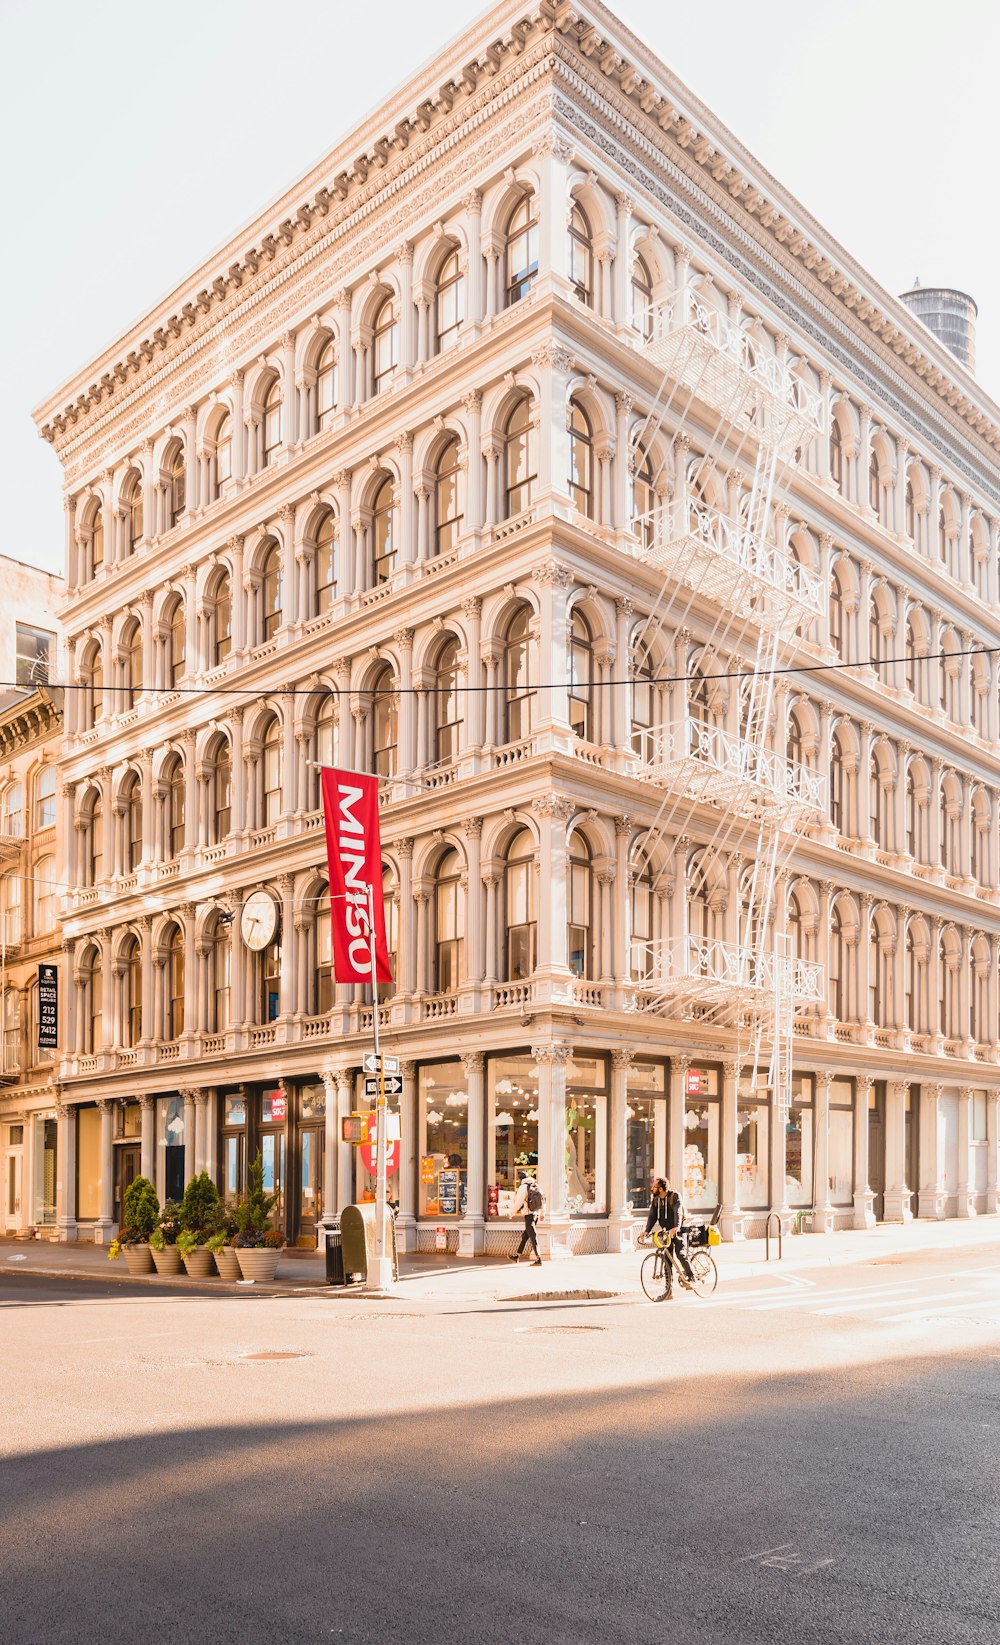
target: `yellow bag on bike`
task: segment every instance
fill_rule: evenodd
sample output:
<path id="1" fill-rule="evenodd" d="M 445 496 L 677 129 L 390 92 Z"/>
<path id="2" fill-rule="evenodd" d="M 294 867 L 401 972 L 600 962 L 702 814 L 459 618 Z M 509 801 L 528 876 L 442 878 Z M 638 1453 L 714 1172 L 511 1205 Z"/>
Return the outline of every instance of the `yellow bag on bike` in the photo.
<path id="1" fill-rule="evenodd" d="M 714 1225 L 709 1225 L 708 1230 L 708 1238 L 707 1242 L 709 1246 L 715 1246 L 721 1244 L 721 1235 L 719 1229 Z"/>

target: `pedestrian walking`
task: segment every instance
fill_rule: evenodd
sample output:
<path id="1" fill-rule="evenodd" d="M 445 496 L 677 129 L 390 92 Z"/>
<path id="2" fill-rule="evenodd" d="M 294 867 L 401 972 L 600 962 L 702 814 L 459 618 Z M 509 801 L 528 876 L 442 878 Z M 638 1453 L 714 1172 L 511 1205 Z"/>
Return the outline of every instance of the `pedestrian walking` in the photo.
<path id="1" fill-rule="evenodd" d="M 516 1253 L 510 1256 L 511 1261 L 517 1263 L 529 1245 L 534 1253 L 532 1265 L 541 1267 L 542 1261 L 539 1252 L 536 1234 L 536 1223 L 544 1213 L 544 1197 L 532 1173 L 528 1172 L 522 1179 L 517 1192 L 512 1210 L 514 1216 L 524 1212 L 524 1231 Z"/>

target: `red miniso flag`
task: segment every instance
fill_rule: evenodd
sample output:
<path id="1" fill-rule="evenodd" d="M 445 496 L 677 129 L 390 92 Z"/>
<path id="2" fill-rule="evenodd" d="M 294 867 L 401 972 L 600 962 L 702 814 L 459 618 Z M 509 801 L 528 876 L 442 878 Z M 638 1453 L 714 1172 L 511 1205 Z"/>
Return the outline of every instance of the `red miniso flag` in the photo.
<path id="1" fill-rule="evenodd" d="M 376 945 L 376 981 L 393 981 L 385 928 L 378 804 L 378 780 L 375 776 L 323 767 L 321 780 L 330 882 L 332 949 L 334 979 L 340 983 L 372 983 L 368 922 L 368 886 L 373 887 Z"/>

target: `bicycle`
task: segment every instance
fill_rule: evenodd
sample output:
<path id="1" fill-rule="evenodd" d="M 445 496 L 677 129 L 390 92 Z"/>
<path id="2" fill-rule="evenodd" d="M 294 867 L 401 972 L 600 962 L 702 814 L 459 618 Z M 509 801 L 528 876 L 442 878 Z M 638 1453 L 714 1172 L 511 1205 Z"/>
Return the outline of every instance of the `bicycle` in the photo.
<path id="1" fill-rule="evenodd" d="M 640 1270 L 640 1279 L 644 1293 L 652 1301 L 666 1300 L 671 1295 L 674 1264 L 669 1248 L 676 1233 L 672 1231 L 665 1236 L 657 1228 L 652 1235 L 655 1250 L 643 1259 Z M 690 1228 L 680 1232 L 692 1275 L 687 1285 L 700 1297 L 710 1296 L 718 1286 L 718 1272 L 714 1259 L 707 1248 L 699 1247 L 690 1251 Z"/>

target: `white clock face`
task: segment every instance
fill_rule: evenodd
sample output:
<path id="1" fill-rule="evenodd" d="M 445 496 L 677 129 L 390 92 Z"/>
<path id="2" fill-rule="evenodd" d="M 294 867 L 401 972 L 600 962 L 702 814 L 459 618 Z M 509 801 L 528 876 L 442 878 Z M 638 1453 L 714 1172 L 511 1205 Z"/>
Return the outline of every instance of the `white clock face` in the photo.
<path id="1" fill-rule="evenodd" d="M 241 918 L 241 933 L 246 946 L 254 951 L 264 950 L 273 939 L 277 925 L 277 908 L 274 900 L 267 891 L 260 890 L 252 893 L 243 906 Z"/>

